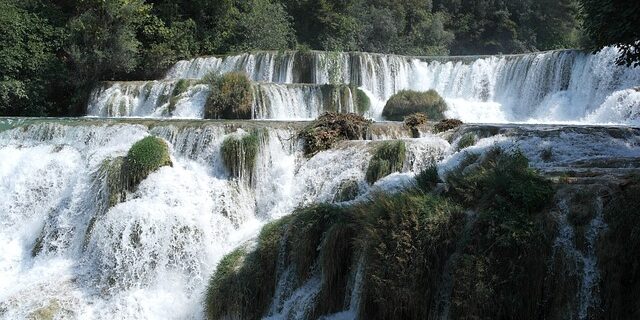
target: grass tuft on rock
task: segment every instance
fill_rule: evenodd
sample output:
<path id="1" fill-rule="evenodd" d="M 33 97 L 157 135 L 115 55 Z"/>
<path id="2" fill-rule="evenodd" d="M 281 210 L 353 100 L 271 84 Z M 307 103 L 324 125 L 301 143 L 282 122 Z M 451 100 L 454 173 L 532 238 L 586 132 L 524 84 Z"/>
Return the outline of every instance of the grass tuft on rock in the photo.
<path id="1" fill-rule="evenodd" d="M 208 284 L 204 305 L 206 319 L 241 319 L 254 320 L 261 319 L 270 306 L 277 280 L 277 265 L 280 245 L 288 227 L 290 220 L 289 216 L 265 225 L 258 236 L 256 248 L 248 254 L 246 248 L 241 248 L 224 257 Z"/>
<path id="2" fill-rule="evenodd" d="M 234 178 L 242 179 L 246 178 L 248 182 L 253 182 L 253 173 L 255 168 L 257 156 L 259 151 L 259 144 L 258 133 L 252 133 L 241 136 L 233 135 L 228 136 L 223 142 L 221 148 L 221 153 L 224 166 Z"/>
<path id="3" fill-rule="evenodd" d="M 388 120 L 395 121 L 402 121 L 406 116 L 417 113 L 424 113 L 431 121 L 438 121 L 444 119 L 444 113 L 447 109 L 447 105 L 443 98 L 434 90 L 431 90 L 424 92 L 409 90 L 402 90 L 391 97 L 387 102 L 383 110 L 382 116 Z"/>
<path id="4" fill-rule="evenodd" d="M 331 112 L 328 112 L 321 115 L 302 131 L 300 135 L 304 142 L 304 151 L 306 156 L 312 156 L 321 151 L 329 149 L 336 143 L 343 140 L 354 140 L 365 139 L 368 134 L 371 121 L 359 115 L 351 113 L 344 114 Z"/>
<path id="5" fill-rule="evenodd" d="M 370 110 L 371 104 L 371 102 L 369 96 L 362 90 L 358 88 L 354 88 L 355 90 L 356 97 L 355 98 L 356 107 L 358 114 L 362 115 L 366 113 Z"/>
<path id="6" fill-rule="evenodd" d="M 376 148 L 373 156 L 369 164 L 366 174 L 366 179 L 368 183 L 372 184 L 384 177 L 394 172 L 398 172 L 402 170 L 404 164 L 406 153 L 406 147 L 404 141 L 395 141 L 393 142 L 385 142 Z"/>
<path id="7" fill-rule="evenodd" d="M 477 137 L 474 133 L 470 132 L 466 133 L 459 139 L 457 147 L 458 151 L 475 145 L 477 142 Z"/>
<path id="8" fill-rule="evenodd" d="M 148 175 L 163 166 L 173 166 L 172 162 L 170 158 L 169 149 L 167 143 L 163 140 L 157 137 L 151 136 L 147 136 L 132 145 L 126 156 L 123 167 L 123 173 L 127 182 L 128 191 L 134 190 L 141 181 L 145 179 Z"/>
<path id="9" fill-rule="evenodd" d="M 177 103 L 180 98 L 180 96 L 188 90 L 190 85 L 191 84 L 189 80 L 185 79 L 181 79 L 177 81 L 169 99 L 169 103 L 167 108 L 167 112 L 168 112 L 170 116 L 175 110 Z"/>
<path id="10" fill-rule="evenodd" d="M 220 76 L 214 73 L 207 75 L 202 79 L 202 83 L 207 84 L 210 88 L 211 92 L 205 104 L 204 115 L 205 119 L 251 119 L 252 115 L 253 94 L 251 87 L 251 82 L 246 74 L 239 72 L 232 72 Z"/>
<path id="11" fill-rule="evenodd" d="M 440 179 L 436 165 L 432 165 L 418 173 L 415 178 L 416 182 L 416 187 L 420 190 L 424 192 L 431 192 L 437 185 L 440 181 Z"/>

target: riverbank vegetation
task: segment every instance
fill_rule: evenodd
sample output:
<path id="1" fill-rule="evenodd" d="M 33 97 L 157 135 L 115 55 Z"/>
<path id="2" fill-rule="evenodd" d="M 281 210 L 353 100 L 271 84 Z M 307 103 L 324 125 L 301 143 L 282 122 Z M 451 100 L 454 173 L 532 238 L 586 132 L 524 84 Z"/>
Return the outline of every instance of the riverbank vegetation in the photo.
<path id="1" fill-rule="evenodd" d="M 136 80 L 158 78 L 177 60 L 205 55 L 255 50 L 314 49 L 336 51 L 361 51 L 415 55 L 504 54 L 563 48 L 599 48 L 613 43 L 623 47 L 622 63 L 633 64 L 640 60 L 637 48 L 638 30 L 635 26 L 639 4 L 630 0 L 619 5 L 613 1 L 572 0 L 467 1 L 437 0 L 418 1 L 364 0 L 232 0 L 228 1 L 146 0 L 0 0 L 0 116 L 83 116 L 90 91 L 99 81 L 116 80 Z M 584 17 L 584 33 L 579 17 Z"/>

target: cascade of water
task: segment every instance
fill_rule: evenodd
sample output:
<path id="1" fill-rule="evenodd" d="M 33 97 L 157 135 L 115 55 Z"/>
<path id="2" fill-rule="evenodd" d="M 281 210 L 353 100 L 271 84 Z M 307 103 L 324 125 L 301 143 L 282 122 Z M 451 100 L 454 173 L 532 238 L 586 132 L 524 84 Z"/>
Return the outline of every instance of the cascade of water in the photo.
<path id="1" fill-rule="evenodd" d="M 254 80 L 280 83 L 351 84 L 361 87 L 382 103 L 399 90 L 407 89 L 420 90 L 435 89 L 448 101 L 450 108 L 446 115 L 459 118 L 467 122 L 556 122 L 611 123 L 632 124 L 637 122 L 637 99 L 633 98 L 622 101 L 613 97 L 614 92 L 631 89 L 640 85 L 640 68 L 629 68 L 615 65 L 618 49 L 609 47 L 594 55 L 579 51 L 554 51 L 519 55 L 433 58 L 361 53 L 342 53 L 322 52 L 294 53 L 263 52 L 233 56 L 202 58 L 177 63 L 167 75 L 167 79 L 188 78 L 199 78 L 210 72 L 223 73 L 231 71 L 244 71 Z M 278 111 L 269 110 L 275 119 L 290 119 L 309 115 L 300 112 L 299 99 L 276 98 L 287 106 L 282 108 L 280 103 L 274 103 Z M 377 105 L 371 116 L 379 119 L 383 107 Z M 613 116 L 605 117 L 607 110 L 620 109 Z"/>
<path id="2" fill-rule="evenodd" d="M 5 249 L 0 256 L 0 309 L 9 310 L 8 317 L 24 318 L 43 308 L 57 314 L 71 317 L 114 318 L 193 317 L 201 312 L 202 292 L 218 260 L 265 222 L 287 214 L 300 204 L 333 200 L 336 187 L 346 179 L 356 178 L 362 181 L 368 160 L 369 142 L 346 144 L 338 150 L 327 152 L 310 159 L 303 158 L 295 127 L 274 123 L 272 127 L 251 123 L 213 123 L 180 121 L 114 120 L 108 122 L 86 119 L 35 121 L 30 123 L 2 125 L 10 128 L 0 132 L 0 153 L 5 161 L 0 162 L 0 242 Z M 163 167 L 151 174 L 132 192 L 126 192 L 121 202 L 111 206 L 107 181 L 107 170 L 116 158 L 124 156 L 133 143 L 150 134 L 161 137 L 169 143 L 173 167 Z M 241 124 L 246 131 L 258 132 L 260 148 L 256 158 L 255 185 L 249 188 L 232 178 L 222 164 L 220 149 L 224 139 L 237 134 Z M 282 312 L 304 312 L 304 303 L 283 303 Z M 311 298 L 316 282 L 312 282 L 295 296 Z M 342 160 L 348 157 L 360 159 L 355 167 Z M 424 152 L 440 152 L 438 147 Z M 405 183 L 412 174 L 405 174 Z"/>

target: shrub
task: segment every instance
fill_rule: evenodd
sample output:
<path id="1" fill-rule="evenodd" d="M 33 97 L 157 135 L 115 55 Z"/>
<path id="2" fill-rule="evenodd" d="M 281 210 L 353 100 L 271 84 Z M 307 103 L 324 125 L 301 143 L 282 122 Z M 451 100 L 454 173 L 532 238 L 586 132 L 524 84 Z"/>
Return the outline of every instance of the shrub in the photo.
<path id="1" fill-rule="evenodd" d="M 389 120 L 396 121 L 402 121 L 405 116 L 416 113 L 424 113 L 430 120 L 437 121 L 444 119 L 444 113 L 447 109 L 447 105 L 443 98 L 434 90 L 430 90 L 425 92 L 421 92 L 409 90 L 403 90 L 392 96 L 387 102 L 383 110 L 382 116 Z"/>
<path id="2" fill-rule="evenodd" d="M 417 138 L 421 137 L 419 132 L 418 127 L 426 123 L 428 119 L 427 120 L 427 116 L 423 113 L 415 113 L 404 118 L 404 122 L 405 126 L 409 128 L 411 131 L 413 138 Z"/>
<path id="3" fill-rule="evenodd" d="M 172 162 L 170 158 L 168 146 L 165 141 L 157 137 L 152 136 L 148 136 L 133 144 L 126 157 L 123 169 L 128 189 L 132 190 L 136 188 L 138 184 L 154 171 L 163 166 L 173 166 Z"/>
<path id="4" fill-rule="evenodd" d="M 406 149 L 404 141 L 396 141 L 394 142 L 385 142 L 376 149 L 367 169 L 366 176 L 366 180 L 371 184 L 375 183 L 378 180 L 394 172 L 401 171 L 404 164 Z"/>
<path id="5" fill-rule="evenodd" d="M 475 134 L 470 132 L 469 132 L 467 133 L 466 133 L 459 139 L 457 149 L 460 150 L 470 147 L 476 144 L 477 142 L 477 138 Z"/>
<path id="6" fill-rule="evenodd" d="M 457 128 L 463 124 L 463 122 L 457 119 L 444 119 L 446 120 L 442 120 L 434 126 L 434 133 L 438 133 L 450 130 Z"/>
<path id="7" fill-rule="evenodd" d="M 351 113 L 347 114 L 342 114 L 331 112 L 326 112 L 315 120 L 300 133 L 300 137 L 304 140 L 304 151 L 306 155 L 310 156 L 315 154 L 320 151 L 330 149 L 336 142 L 344 140 L 356 140 L 366 138 L 371 121 L 359 115 Z"/>
<path id="8" fill-rule="evenodd" d="M 253 97 L 251 87 L 251 82 L 245 73 L 233 72 L 220 76 L 211 74 L 204 77 L 202 81 L 210 86 L 211 92 L 205 104 L 205 112 L 204 117 L 207 119 L 250 119 L 252 115 L 252 109 Z"/>
<path id="9" fill-rule="evenodd" d="M 247 178 L 249 182 L 253 182 L 253 174 L 259 149 L 259 141 L 257 133 L 252 133 L 241 136 L 235 135 L 228 136 L 223 142 L 221 148 L 221 152 L 223 163 L 225 167 L 233 177 L 240 179 Z"/>

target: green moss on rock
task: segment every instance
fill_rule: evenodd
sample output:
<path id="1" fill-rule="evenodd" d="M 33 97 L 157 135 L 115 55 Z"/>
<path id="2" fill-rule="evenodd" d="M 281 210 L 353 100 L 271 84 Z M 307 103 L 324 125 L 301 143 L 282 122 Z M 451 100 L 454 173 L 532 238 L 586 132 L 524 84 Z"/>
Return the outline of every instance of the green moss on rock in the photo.
<path id="1" fill-rule="evenodd" d="M 240 179 L 246 178 L 250 183 L 253 179 L 253 174 L 259 149 L 259 144 L 258 133 L 253 133 L 240 136 L 236 135 L 232 135 L 224 139 L 221 148 L 221 152 L 223 163 L 225 167 L 233 177 Z"/>
<path id="2" fill-rule="evenodd" d="M 173 166 L 172 162 L 170 158 L 169 149 L 165 141 L 157 137 L 152 136 L 148 136 L 133 144 L 128 152 L 123 165 L 123 171 L 127 184 L 128 190 L 134 190 L 140 182 L 146 178 L 151 173 L 163 166 Z"/>
<path id="3" fill-rule="evenodd" d="M 470 132 L 468 132 L 463 135 L 458 141 L 457 145 L 457 149 L 460 150 L 473 146 L 477 143 L 477 137 L 474 133 Z"/>
<path id="4" fill-rule="evenodd" d="M 369 164 L 366 174 L 366 180 L 371 184 L 388 175 L 394 172 L 402 171 L 406 154 L 406 147 L 404 141 L 396 141 L 394 142 L 386 142 L 376 148 L 373 156 Z"/>
<path id="5" fill-rule="evenodd" d="M 214 74 L 208 75 L 203 78 L 202 82 L 209 85 L 211 92 L 205 104 L 204 115 L 205 119 L 251 119 L 253 98 L 250 80 L 246 74 L 238 72 L 232 72 L 221 76 Z"/>
<path id="6" fill-rule="evenodd" d="M 360 192 L 360 188 L 358 182 L 355 180 L 346 180 L 341 183 L 334 197 L 334 202 L 342 202 L 354 200 L 358 196 Z"/>
<path id="7" fill-rule="evenodd" d="M 286 217 L 275 222 L 267 224 L 259 234 L 256 249 L 249 253 L 243 248 L 235 251 L 223 258 L 215 273 L 211 278 L 207 288 L 205 302 L 205 314 L 208 319 L 242 319 L 253 320 L 261 319 L 267 311 L 271 303 L 277 280 L 277 272 L 276 268 L 280 245 L 288 227 L 290 218 Z"/>
<path id="8" fill-rule="evenodd" d="M 176 83 L 171 95 L 167 109 L 168 114 L 171 115 L 175 110 L 177 103 L 180 98 L 180 96 L 188 90 L 191 84 L 189 80 L 183 79 L 179 79 Z"/>
<path id="9" fill-rule="evenodd" d="M 392 96 L 387 102 L 383 110 L 382 116 L 388 120 L 395 121 L 403 121 L 404 117 L 416 113 L 424 113 L 430 120 L 437 121 L 444 119 L 444 113 L 447 109 L 447 105 L 443 98 L 434 90 L 423 92 L 408 90 L 403 90 Z"/>

